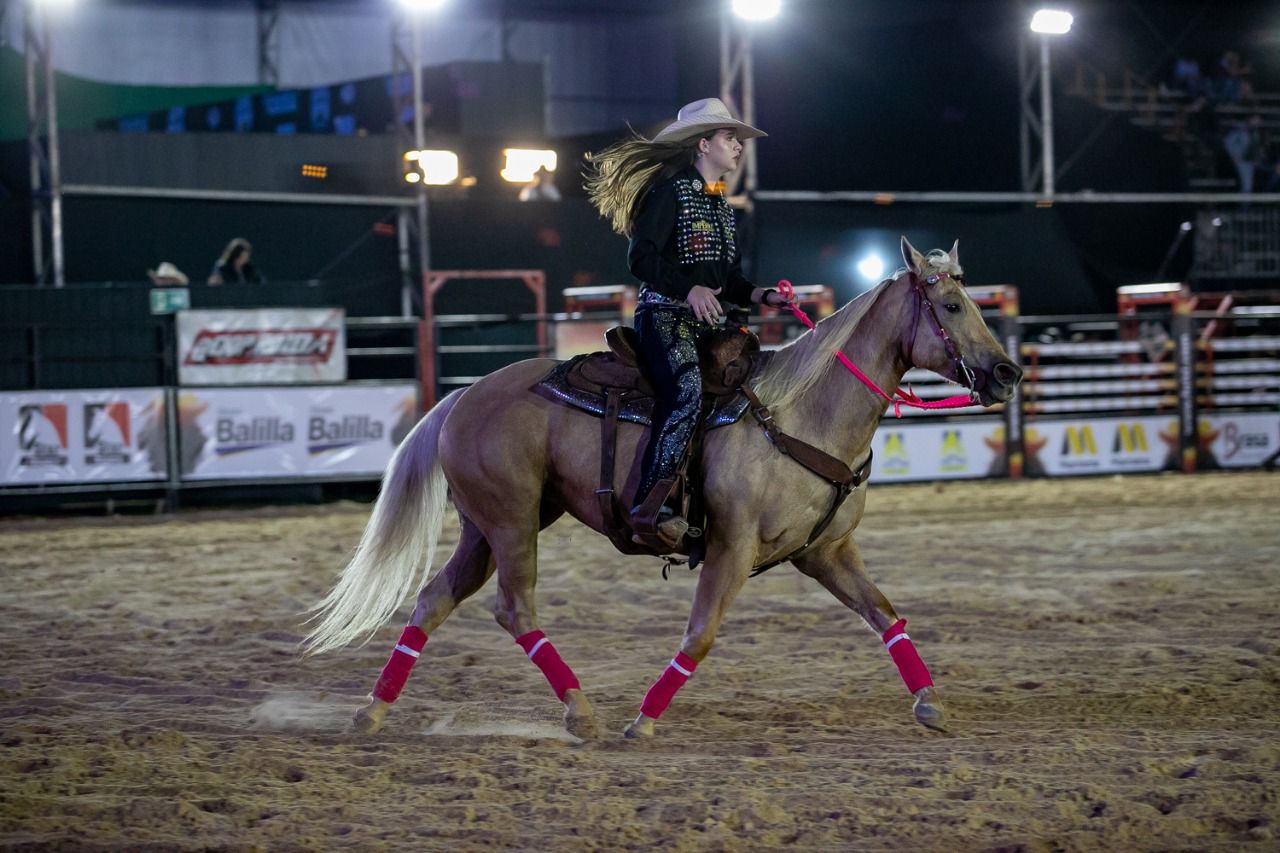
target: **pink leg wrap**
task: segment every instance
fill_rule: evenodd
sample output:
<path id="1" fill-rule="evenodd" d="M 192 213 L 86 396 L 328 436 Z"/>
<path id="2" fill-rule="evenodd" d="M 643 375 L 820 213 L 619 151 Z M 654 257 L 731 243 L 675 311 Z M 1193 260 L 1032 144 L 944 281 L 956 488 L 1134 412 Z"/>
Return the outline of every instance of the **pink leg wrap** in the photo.
<path id="1" fill-rule="evenodd" d="M 541 630 L 535 630 L 517 638 L 516 642 L 520 645 L 532 662 L 537 665 L 547 679 L 559 700 L 563 701 L 567 690 L 580 688 L 579 681 Z"/>
<path id="2" fill-rule="evenodd" d="M 919 689 L 933 685 L 933 681 L 926 666 L 921 659 L 909 636 L 905 632 L 906 619 L 900 619 L 884 633 L 882 638 L 893 661 L 897 666 L 909 692 L 913 694 Z"/>
<path id="3" fill-rule="evenodd" d="M 656 720 L 665 711 L 676 693 L 692 675 L 698 663 L 682 652 L 677 652 L 676 656 L 647 692 L 641 705 L 641 713 Z"/>
<path id="4" fill-rule="evenodd" d="M 393 650 L 372 692 L 373 697 L 388 703 L 393 703 L 398 697 L 427 640 L 427 635 L 417 626 L 408 625 L 403 630 L 399 641 Z"/>

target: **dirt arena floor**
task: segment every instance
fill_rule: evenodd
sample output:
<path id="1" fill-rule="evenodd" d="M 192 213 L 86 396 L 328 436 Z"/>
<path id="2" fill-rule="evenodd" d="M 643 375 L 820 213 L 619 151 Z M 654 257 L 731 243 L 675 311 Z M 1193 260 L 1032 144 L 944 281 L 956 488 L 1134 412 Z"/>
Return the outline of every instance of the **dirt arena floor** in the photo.
<path id="1" fill-rule="evenodd" d="M 658 559 L 624 558 L 576 522 L 561 521 L 543 534 L 539 598 L 541 623 L 580 676 L 608 735 L 577 743 L 559 728 L 560 709 L 541 676 L 491 618 L 492 586 L 470 600 L 434 635 L 382 733 L 359 737 L 347 727 L 397 637 L 401 615 L 368 646 L 299 662 L 300 614 L 321 597 L 363 527 L 367 505 L 182 513 L 172 518 L 0 519 L 0 848 L 71 850 L 824 850 L 1276 850 L 1280 845 L 1280 475 L 1243 473 L 873 487 L 860 539 L 874 578 L 904 616 L 953 716 L 950 734 L 931 733 L 913 722 L 909 697 L 877 638 L 824 591 L 785 565 L 749 583 L 731 613 L 715 649 L 660 722 L 658 739 L 631 743 L 618 735 L 679 643 L 695 579 L 683 568 L 663 582 Z"/>

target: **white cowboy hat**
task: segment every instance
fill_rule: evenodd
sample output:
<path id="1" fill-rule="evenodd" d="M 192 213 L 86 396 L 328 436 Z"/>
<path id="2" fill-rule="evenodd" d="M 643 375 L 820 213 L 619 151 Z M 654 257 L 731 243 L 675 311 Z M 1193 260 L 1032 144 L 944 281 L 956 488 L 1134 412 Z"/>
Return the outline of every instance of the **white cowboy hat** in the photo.
<path id="1" fill-rule="evenodd" d="M 654 137 L 653 142 L 682 142 L 724 128 L 730 128 L 737 131 L 737 136 L 740 141 L 752 138 L 767 136 L 765 132 L 735 119 L 723 102 L 715 98 L 706 98 L 687 104 L 679 110 L 676 120 L 665 127 Z"/>
<path id="2" fill-rule="evenodd" d="M 187 276 L 180 271 L 173 263 L 166 261 L 159 264 L 157 268 L 153 270 L 148 270 L 149 277 L 156 283 L 174 283 L 185 285 L 189 284 Z"/>

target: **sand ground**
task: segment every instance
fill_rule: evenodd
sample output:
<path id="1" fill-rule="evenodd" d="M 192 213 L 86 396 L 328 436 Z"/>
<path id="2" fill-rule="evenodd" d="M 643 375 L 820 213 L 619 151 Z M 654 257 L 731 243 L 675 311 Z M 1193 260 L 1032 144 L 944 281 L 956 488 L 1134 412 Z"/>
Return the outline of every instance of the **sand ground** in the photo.
<path id="1" fill-rule="evenodd" d="M 361 532 L 369 507 L 352 504 L 284 510 L 189 512 L 172 517 L 0 521 L 0 846 L 7 849 L 136 850 L 632 850 L 1274 850 L 1280 847 L 1280 475 L 1241 473 L 873 487 L 859 537 L 872 575 L 902 615 L 939 684 L 954 726 L 943 736 L 914 723 L 908 695 L 875 635 L 824 591 L 785 565 L 750 583 L 735 604 L 714 651 L 660 722 L 656 740 L 630 743 L 618 735 L 679 643 L 695 580 L 684 568 L 663 582 L 656 558 L 624 558 L 576 522 L 560 521 L 542 535 L 539 599 L 541 624 L 583 681 L 607 735 L 576 743 L 559 728 L 560 709 L 541 676 L 491 618 L 492 584 L 436 631 L 383 732 L 361 737 L 347 728 L 394 641 L 409 605 L 369 645 L 299 662 L 300 614 L 321 597 Z"/>

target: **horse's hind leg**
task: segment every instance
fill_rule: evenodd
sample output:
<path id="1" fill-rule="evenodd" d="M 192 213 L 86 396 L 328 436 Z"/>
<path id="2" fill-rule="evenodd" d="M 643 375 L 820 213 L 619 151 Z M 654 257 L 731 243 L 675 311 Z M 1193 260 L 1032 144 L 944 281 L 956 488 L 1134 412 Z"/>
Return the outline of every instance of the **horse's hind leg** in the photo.
<path id="1" fill-rule="evenodd" d="M 905 619 L 899 619 L 891 604 L 870 579 L 852 536 L 844 540 L 794 561 L 801 572 L 816 580 L 846 606 L 860 614 L 869 626 L 882 638 L 908 689 L 915 696 L 914 713 L 916 718 L 923 726 L 942 731 L 946 729 L 945 712 L 933 686 L 933 681 L 905 629 Z"/>
<path id="2" fill-rule="evenodd" d="M 596 737 L 598 731 L 593 711 L 575 675 L 537 624 L 533 592 L 536 580 L 536 548 L 538 529 L 532 526 L 527 531 L 508 527 L 490 532 L 497 564 L 498 586 L 494 613 L 497 621 L 523 649 L 527 657 L 541 670 L 564 707 L 564 722 L 567 732 L 584 739 Z"/>
<path id="3" fill-rule="evenodd" d="M 427 635 L 440 626 L 459 604 L 480 589 L 494 572 L 494 564 L 490 546 L 478 529 L 466 516 L 461 516 L 459 543 L 450 559 L 442 569 L 430 579 L 418 595 L 416 606 L 402 636 L 402 642 L 398 643 L 371 694 L 369 703 L 356 713 L 354 722 L 358 730 L 372 733 L 379 729 L 399 691 Z M 404 642 L 406 636 L 420 637 L 417 650 Z"/>

